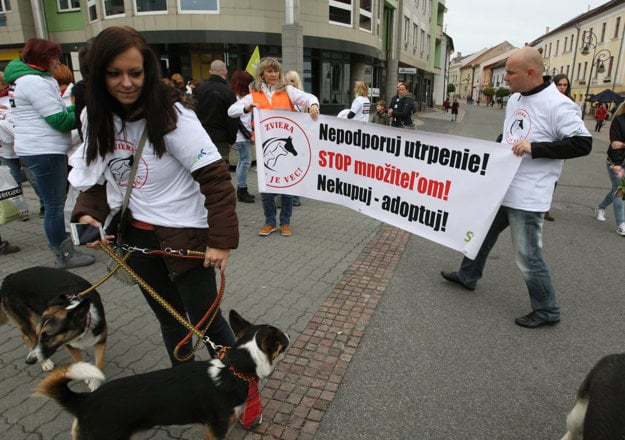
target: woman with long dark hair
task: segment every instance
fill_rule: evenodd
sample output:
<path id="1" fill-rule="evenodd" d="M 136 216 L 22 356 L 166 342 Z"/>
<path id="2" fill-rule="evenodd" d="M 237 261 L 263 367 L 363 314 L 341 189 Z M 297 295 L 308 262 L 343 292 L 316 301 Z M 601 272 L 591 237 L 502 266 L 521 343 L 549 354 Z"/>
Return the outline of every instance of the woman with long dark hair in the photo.
<path id="1" fill-rule="evenodd" d="M 108 232 L 127 245 L 143 249 L 181 249 L 204 252 L 204 260 L 186 259 L 133 252 L 128 261 L 133 270 L 169 303 L 181 315 L 196 324 L 215 301 L 217 292 L 215 268 L 225 270 L 230 250 L 238 246 L 239 237 L 234 194 L 227 166 L 192 110 L 180 104 L 178 92 L 161 83 L 159 60 L 141 35 L 133 29 L 125 27 L 108 27 L 96 37 L 89 51 L 89 77 L 86 96 L 86 122 L 83 128 L 85 143 L 71 158 L 70 183 L 82 191 L 72 214 L 74 220 L 108 228 Z M 164 342 L 172 365 L 188 360 L 192 349 L 191 340 L 183 345 L 176 356 L 175 347 L 189 331 L 142 288 L 145 298 L 159 321 Z M 219 310 L 206 334 L 216 344 L 227 346 L 235 342 L 234 335 Z M 117 220 L 128 185 L 132 185 L 128 206 L 129 215 Z M 139 160 L 134 180 L 128 181 L 134 162 Z M 142 153 L 138 152 L 144 131 L 147 135 Z M 107 234 L 106 241 L 114 238 Z M 88 246 L 96 247 L 96 241 Z"/>

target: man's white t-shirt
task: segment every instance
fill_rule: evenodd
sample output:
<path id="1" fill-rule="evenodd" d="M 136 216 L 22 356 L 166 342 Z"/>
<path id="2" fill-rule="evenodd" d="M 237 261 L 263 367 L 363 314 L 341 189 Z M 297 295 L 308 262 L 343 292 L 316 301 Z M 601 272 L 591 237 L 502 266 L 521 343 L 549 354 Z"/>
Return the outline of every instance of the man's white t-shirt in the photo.
<path id="1" fill-rule="evenodd" d="M 576 104 L 557 90 L 554 83 L 534 94 L 524 96 L 519 93 L 512 94 L 507 104 L 502 142 L 511 145 L 522 139 L 527 139 L 533 142 L 555 142 L 571 136 L 591 136 L 584 124 Z M 555 184 L 561 173 L 564 160 L 545 158 L 533 159 L 530 154 L 525 154 L 517 172 L 504 198 L 502 205 L 516 209 L 534 212 L 547 212 L 550 208 Z"/>

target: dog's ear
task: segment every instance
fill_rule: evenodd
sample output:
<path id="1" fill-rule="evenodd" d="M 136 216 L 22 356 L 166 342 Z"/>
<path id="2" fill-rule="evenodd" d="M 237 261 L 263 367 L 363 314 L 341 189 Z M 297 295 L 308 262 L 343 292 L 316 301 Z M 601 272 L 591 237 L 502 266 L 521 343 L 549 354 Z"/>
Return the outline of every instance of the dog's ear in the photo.
<path id="1" fill-rule="evenodd" d="M 252 324 L 243 318 L 233 309 L 229 312 L 229 319 L 230 325 L 237 338 L 241 338 L 252 325 Z"/>
<path id="2" fill-rule="evenodd" d="M 287 334 L 272 326 L 268 326 L 263 333 L 262 342 L 261 344 L 264 352 L 268 355 L 272 362 L 283 352 L 285 351 L 289 344 L 289 339 Z"/>

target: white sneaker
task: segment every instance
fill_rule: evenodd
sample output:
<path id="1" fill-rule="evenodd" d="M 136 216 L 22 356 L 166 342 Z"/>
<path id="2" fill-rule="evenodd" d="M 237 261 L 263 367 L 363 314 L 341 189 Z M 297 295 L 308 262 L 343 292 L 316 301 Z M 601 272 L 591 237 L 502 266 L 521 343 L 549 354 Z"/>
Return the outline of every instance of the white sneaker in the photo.
<path id="1" fill-rule="evenodd" d="M 605 212 L 605 210 L 604 209 L 596 208 L 595 211 L 596 217 L 595 215 L 596 220 L 603 222 L 606 221 Z"/>
<path id="2" fill-rule="evenodd" d="M 625 223 L 621 223 L 618 227 L 616 231 L 616 233 L 622 236 L 625 236 Z"/>

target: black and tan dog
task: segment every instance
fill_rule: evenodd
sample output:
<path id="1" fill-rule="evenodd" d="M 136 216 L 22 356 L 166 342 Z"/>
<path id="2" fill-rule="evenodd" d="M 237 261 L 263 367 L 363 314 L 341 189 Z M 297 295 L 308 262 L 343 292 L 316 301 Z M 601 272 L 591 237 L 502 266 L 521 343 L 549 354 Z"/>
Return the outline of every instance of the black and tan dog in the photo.
<path id="1" fill-rule="evenodd" d="M 95 363 L 99 370 L 103 370 L 107 331 L 104 310 L 99 294 L 95 290 L 79 299 L 75 295 L 92 286 L 89 282 L 76 274 L 63 270 L 45 267 L 33 267 L 7 275 L 0 288 L 0 324 L 5 324 L 10 317 L 20 330 L 25 344 L 30 351 L 26 359 L 27 364 L 40 363 L 44 371 L 53 370 L 54 364 L 50 357 L 60 347 L 65 345 L 74 361 L 78 362 L 82 361 L 81 350 L 93 347 L 95 354 Z M 93 383 L 90 388 L 98 385 Z"/>
<path id="2" fill-rule="evenodd" d="M 566 421 L 568 431 L 562 440 L 625 440 L 625 354 L 613 354 L 604 357 L 593 367 L 582 383 L 578 391 L 576 404 L 569 414 Z"/>
<path id="3" fill-rule="evenodd" d="M 160 425 L 177 425 L 200 424 L 204 425 L 206 439 L 222 439 L 241 413 L 247 398 L 249 384 L 268 376 L 273 369 L 277 358 L 287 348 L 289 341 L 288 336 L 276 327 L 268 325 L 253 325 L 245 320 L 236 311 L 230 311 L 230 324 L 238 339 L 220 358 L 207 361 L 189 362 L 173 368 L 121 378 L 105 383 L 92 393 L 78 393 L 69 389 L 68 384 L 71 380 L 104 380 L 102 372 L 85 362 L 57 368 L 38 385 L 34 393 L 46 396 L 54 400 L 75 417 L 72 431 L 73 439 L 108 440 L 126 440 L 136 433 Z"/>

